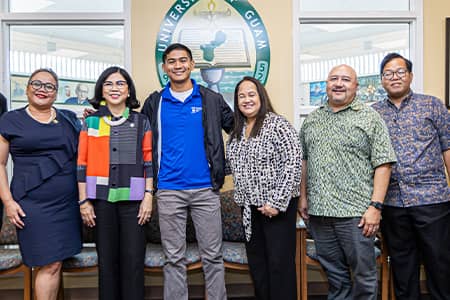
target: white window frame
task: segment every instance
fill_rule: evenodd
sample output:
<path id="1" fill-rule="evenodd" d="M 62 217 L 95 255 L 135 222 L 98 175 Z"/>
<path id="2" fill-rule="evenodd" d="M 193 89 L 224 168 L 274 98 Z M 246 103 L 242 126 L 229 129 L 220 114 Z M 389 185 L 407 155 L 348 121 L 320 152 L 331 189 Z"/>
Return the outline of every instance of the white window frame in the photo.
<path id="1" fill-rule="evenodd" d="M 124 0 L 124 9 L 122 13 L 62 13 L 58 12 L 52 13 L 12 13 L 8 12 L 8 1 L 0 1 L 0 65 L 1 69 L 0 76 L 0 90 L 4 92 L 6 96 L 10 95 L 10 68 L 9 59 L 10 39 L 9 30 L 11 25 L 120 25 L 124 27 L 124 61 L 125 67 L 130 73 L 132 72 L 131 53 L 131 0 Z M 8 176 L 10 181 L 13 172 L 11 159 L 9 161 L 7 167 Z M 8 96 L 8 109 L 11 109 L 11 100 Z"/>
<path id="2" fill-rule="evenodd" d="M 409 23 L 410 27 L 410 58 L 414 65 L 414 78 L 413 87 L 418 92 L 423 92 L 423 0 L 410 0 L 410 11 L 353 11 L 331 12 L 310 11 L 306 12 L 300 10 L 300 1 L 293 0 L 293 23 L 294 27 L 293 42 L 293 74 L 294 114 L 294 124 L 297 129 L 300 127 L 300 115 L 304 115 L 308 114 L 316 108 L 315 106 L 300 106 L 301 88 L 300 84 L 302 79 L 300 70 L 301 66 L 300 59 L 300 46 L 301 41 L 300 24 L 329 23 L 370 23 L 374 24 L 391 23 Z"/>
<path id="3" fill-rule="evenodd" d="M 1 67 L 0 78 L 0 88 L 6 95 L 10 95 L 10 66 L 9 59 L 10 39 L 9 32 L 10 26 L 17 25 L 73 25 L 77 26 L 90 25 L 119 25 L 124 27 L 124 67 L 132 74 L 131 49 L 131 0 L 124 0 L 124 11 L 120 13 L 96 13 L 80 12 L 72 13 L 68 12 L 40 13 L 18 13 L 8 12 L 8 1 L 2 1 L 3 5 L 0 3 L 0 63 Z M 11 108 L 11 101 L 8 96 L 8 108 Z"/>

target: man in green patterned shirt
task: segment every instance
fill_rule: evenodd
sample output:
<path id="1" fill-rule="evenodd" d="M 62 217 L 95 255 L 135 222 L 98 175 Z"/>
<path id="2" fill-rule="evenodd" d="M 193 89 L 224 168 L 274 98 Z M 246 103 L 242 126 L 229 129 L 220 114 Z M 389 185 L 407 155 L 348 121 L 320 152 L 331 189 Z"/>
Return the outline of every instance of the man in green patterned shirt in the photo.
<path id="1" fill-rule="evenodd" d="M 377 112 L 359 101 L 356 95 L 358 86 L 356 72 L 348 65 L 339 65 L 331 69 L 327 79 L 327 89 L 328 102 L 310 114 L 304 122 L 300 134 L 303 150 L 301 197 L 299 207 L 302 217 L 308 221 L 310 230 L 315 242 L 318 259 L 327 274 L 329 285 L 328 299 L 377 299 L 377 273 L 374 249 L 374 236 L 379 228 L 382 206 L 388 186 L 391 170 L 391 165 L 396 159 L 385 123 Z"/>

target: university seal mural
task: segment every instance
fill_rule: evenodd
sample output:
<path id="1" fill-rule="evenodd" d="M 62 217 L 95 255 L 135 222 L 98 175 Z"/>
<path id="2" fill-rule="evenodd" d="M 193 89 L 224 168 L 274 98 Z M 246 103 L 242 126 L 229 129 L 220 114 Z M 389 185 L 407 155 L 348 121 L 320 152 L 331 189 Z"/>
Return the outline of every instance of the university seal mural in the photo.
<path id="1" fill-rule="evenodd" d="M 162 69 L 162 55 L 165 49 L 172 43 L 178 42 L 187 45 L 192 51 L 196 66 L 191 76 L 199 83 L 206 86 L 222 94 L 232 107 L 234 88 L 237 82 L 244 76 L 253 76 L 265 84 L 267 80 L 270 66 L 270 47 L 267 32 L 262 20 L 257 12 L 249 2 L 244 0 L 178 0 L 171 7 L 162 20 L 156 41 L 155 54 L 158 76 L 161 86 L 164 86 L 169 81 Z"/>

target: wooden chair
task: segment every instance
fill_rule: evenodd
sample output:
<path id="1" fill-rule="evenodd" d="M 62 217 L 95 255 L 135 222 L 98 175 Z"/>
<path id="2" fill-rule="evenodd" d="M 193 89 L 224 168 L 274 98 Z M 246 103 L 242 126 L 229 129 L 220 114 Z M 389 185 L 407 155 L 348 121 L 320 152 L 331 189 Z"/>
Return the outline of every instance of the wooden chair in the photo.
<path id="1" fill-rule="evenodd" d="M 234 201 L 234 190 L 227 190 L 229 191 L 222 192 L 220 196 L 221 206 L 222 229 L 223 241 L 223 253 L 224 265 L 227 270 L 232 270 L 240 272 L 249 272 L 245 246 L 245 238 L 241 214 L 241 210 Z"/>
<path id="2" fill-rule="evenodd" d="M 316 266 L 320 267 L 320 263 L 316 258 L 314 240 L 309 238 L 306 227 L 302 219 L 301 221 L 299 232 L 300 237 L 299 238 L 300 260 L 301 295 L 301 300 L 307 300 L 308 290 L 308 285 L 307 266 Z M 390 271 L 387 252 L 383 241 L 381 238 L 381 249 L 375 249 L 376 253 L 376 261 L 381 271 L 380 285 L 381 289 L 381 300 L 389 300 L 390 278 Z"/>
<path id="3" fill-rule="evenodd" d="M 162 274 L 165 259 L 161 243 L 161 238 L 159 224 L 159 215 L 155 197 L 153 200 L 153 209 L 151 221 L 145 226 L 147 244 L 146 248 L 144 266 L 144 272 L 147 274 Z M 186 236 L 187 241 L 185 258 L 187 272 L 202 270 L 202 266 L 201 259 L 196 240 L 194 226 L 191 217 L 189 216 L 187 221 Z"/>
<path id="4" fill-rule="evenodd" d="M 165 260 L 161 244 L 147 243 L 146 250 L 144 266 L 144 271 L 147 273 L 163 273 L 163 268 Z M 186 251 L 186 267 L 187 271 L 200 270 L 202 267 L 199 251 L 196 243 L 188 243 Z"/>
<path id="5" fill-rule="evenodd" d="M 20 258 L 20 264 L 10 268 L 3 269 L 3 263 L 5 262 L 5 259 L 10 259 L 11 255 L 4 253 L 10 252 L 8 253 L 15 252 L 19 249 L 5 249 L 1 248 L 0 251 L 0 264 L 2 267 L 0 267 L 0 276 L 6 276 L 15 274 L 22 273 L 24 278 L 23 299 L 26 300 L 32 300 L 32 281 L 31 277 L 32 277 L 31 269 L 22 263 Z M 12 256 L 16 256 L 16 254 L 12 254 Z"/>
<path id="6" fill-rule="evenodd" d="M 22 273 L 24 278 L 23 297 L 24 300 L 31 300 L 32 294 L 32 273 L 30 268 L 23 264 L 17 240 L 16 231 L 15 226 L 9 222 L 8 218 L 4 218 L 3 223 L 3 227 L 0 234 L 0 276 L 8 276 L 14 274 Z"/>
<path id="7" fill-rule="evenodd" d="M 83 226 L 83 247 L 80 253 L 63 261 L 60 284 L 57 300 L 64 300 L 64 273 L 97 273 L 98 269 L 98 260 L 96 248 L 94 240 L 94 229 Z M 39 273 L 39 269 L 33 270 L 34 275 L 35 274 Z"/>

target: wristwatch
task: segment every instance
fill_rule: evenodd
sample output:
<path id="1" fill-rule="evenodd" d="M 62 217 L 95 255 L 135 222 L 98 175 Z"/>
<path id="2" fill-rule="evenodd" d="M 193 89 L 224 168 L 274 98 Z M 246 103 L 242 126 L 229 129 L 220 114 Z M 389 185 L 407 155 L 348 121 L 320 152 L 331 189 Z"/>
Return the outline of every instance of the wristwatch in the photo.
<path id="1" fill-rule="evenodd" d="M 374 207 L 380 211 L 382 211 L 383 207 L 383 203 L 375 201 L 371 201 L 369 205 Z"/>

